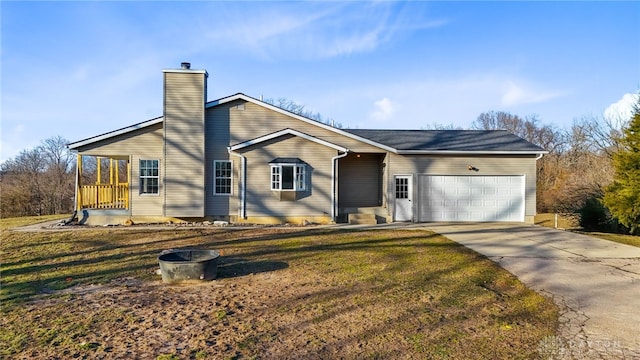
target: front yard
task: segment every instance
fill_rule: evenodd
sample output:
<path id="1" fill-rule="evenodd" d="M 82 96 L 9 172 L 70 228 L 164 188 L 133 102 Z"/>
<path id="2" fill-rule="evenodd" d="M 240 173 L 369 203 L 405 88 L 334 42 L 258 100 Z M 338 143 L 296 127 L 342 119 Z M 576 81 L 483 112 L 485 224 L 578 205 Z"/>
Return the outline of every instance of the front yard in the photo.
<path id="1" fill-rule="evenodd" d="M 553 302 L 524 287 L 517 279 L 485 258 L 445 238 L 426 231 L 396 230 L 352 231 L 308 228 L 134 229 L 101 229 L 28 233 L 4 231 L 0 249 L 2 256 L 0 356 L 4 358 L 95 358 L 203 359 L 340 358 L 526 359 L 542 357 L 538 352 L 539 343 L 556 332 L 558 311 Z M 159 251 L 181 247 L 216 249 L 222 252 L 218 280 L 204 283 L 163 284 L 156 272 Z"/>

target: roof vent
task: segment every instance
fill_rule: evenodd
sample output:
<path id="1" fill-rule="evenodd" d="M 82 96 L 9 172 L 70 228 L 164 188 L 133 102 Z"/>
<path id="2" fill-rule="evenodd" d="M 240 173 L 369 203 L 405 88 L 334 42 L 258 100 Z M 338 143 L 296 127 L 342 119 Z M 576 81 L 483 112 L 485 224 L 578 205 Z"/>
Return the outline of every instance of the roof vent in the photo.
<path id="1" fill-rule="evenodd" d="M 191 65 L 189 62 L 182 62 L 181 64 L 181 68 L 184 69 L 190 69 Z"/>

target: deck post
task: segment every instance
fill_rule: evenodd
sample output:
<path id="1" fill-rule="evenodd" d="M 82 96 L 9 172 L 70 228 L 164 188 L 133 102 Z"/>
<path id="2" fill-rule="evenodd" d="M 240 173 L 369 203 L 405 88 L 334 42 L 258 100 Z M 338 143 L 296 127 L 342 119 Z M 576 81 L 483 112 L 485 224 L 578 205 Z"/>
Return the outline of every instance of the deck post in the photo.
<path id="1" fill-rule="evenodd" d="M 125 198 L 125 206 L 128 210 L 129 208 L 129 197 L 130 199 L 132 181 L 131 176 L 131 162 L 132 158 L 131 155 L 127 161 L 127 170 L 126 168 L 127 174 L 127 180 L 128 188 L 127 195 Z"/>
<path id="2" fill-rule="evenodd" d="M 75 192 L 76 198 L 76 209 L 79 213 L 80 209 L 81 211 L 83 199 L 82 198 L 82 193 L 80 190 L 82 183 L 81 178 L 82 180 L 82 155 L 78 153 L 77 157 L 76 182 Z"/>
<path id="3" fill-rule="evenodd" d="M 114 184 L 114 179 L 113 174 L 114 176 L 113 163 L 114 159 L 113 158 L 109 158 L 109 184 L 112 185 Z"/>
<path id="4" fill-rule="evenodd" d="M 115 160 L 116 165 L 115 168 L 115 184 L 116 186 L 119 185 L 119 161 L 121 160 Z"/>
<path id="5" fill-rule="evenodd" d="M 97 156 L 96 157 L 96 165 L 97 163 L 96 170 L 96 185 L 100 185 L 101 183 L 101 157 Z"/>

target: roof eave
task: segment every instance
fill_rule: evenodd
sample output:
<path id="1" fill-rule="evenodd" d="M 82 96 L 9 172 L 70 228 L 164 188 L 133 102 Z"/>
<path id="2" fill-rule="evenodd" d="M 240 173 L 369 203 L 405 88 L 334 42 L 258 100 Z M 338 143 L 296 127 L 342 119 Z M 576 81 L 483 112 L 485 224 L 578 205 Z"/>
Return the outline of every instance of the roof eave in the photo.
<path id="1" fill-rule="evenodd" d="M 473 151 L 469 150 L 465 151 L 457 150 L 398 150 L 396 154 L 403 155 L 469 155 L 534 155 L 547 154 L 549 151 Z"/>
<path id="2" fill-rule="evenodd" d="M 74 150 L 81 147 L 127 133 L 148 127 L 163 122 L 164 118 L 163 116 L 152 119 L 110 132 L 67 144 L 67 148 L 70 150 Z"/>
<path id="3" fill-rule="evenodd" d="M 345 152 L 349 152 L 349 149 L 312 136 L 289 128 L 279 131 L 233 145 L 229 146 L 228 149 L 232 151 L 238 150 L 244 148 L 251 146 L 273 139 L 286 135 L 294 135 L 319 144 L 332 148 L 338 151 Z"/>
<path id="4" fill-rule="evenodd" d="M 390 152 L 397 153 L 397 150 L 391 147 L 357 135 L 342 130 L 305 117 L 301 116 L 260 100 L 253 98 L 242 93 L 239 93 L 231 96 L 206 103 L 205 108 L 210 108 L 236 100 L 241 99 L 269 109 L 277 112 L 297 119 L 304 122 L 347 137 L 367 144 Z"/>

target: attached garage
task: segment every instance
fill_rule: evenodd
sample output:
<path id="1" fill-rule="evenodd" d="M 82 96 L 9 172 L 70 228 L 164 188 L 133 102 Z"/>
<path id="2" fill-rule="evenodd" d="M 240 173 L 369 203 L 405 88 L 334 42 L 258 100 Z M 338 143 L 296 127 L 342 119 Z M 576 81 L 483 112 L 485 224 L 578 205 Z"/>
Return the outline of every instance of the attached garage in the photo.
<path id="1" fill-rule="evenodd" d="M 392 130 L 350 129 L 346 131 L 388 151 L 382 161 L 383 200 L 381 206 L 391 221 L 434 222 L 514 222 L 533 223 L 536 212 L 536 172 L 537 162 L 547 151 L 505 130 Z M 350 174 L 340 168 L 339 177 Z M 343 190 L 338 196 L 346 196 Z"/>
<path id="2" fill-rule="evenodd" d="M 464 176 L 456 175 L 418 175 L 418 221 L 422 222 L 441 221 L 488 221 L 523 222 L 525 218 L 525 175 L 519 175 L 479 176 L 469 175 Z"/>

